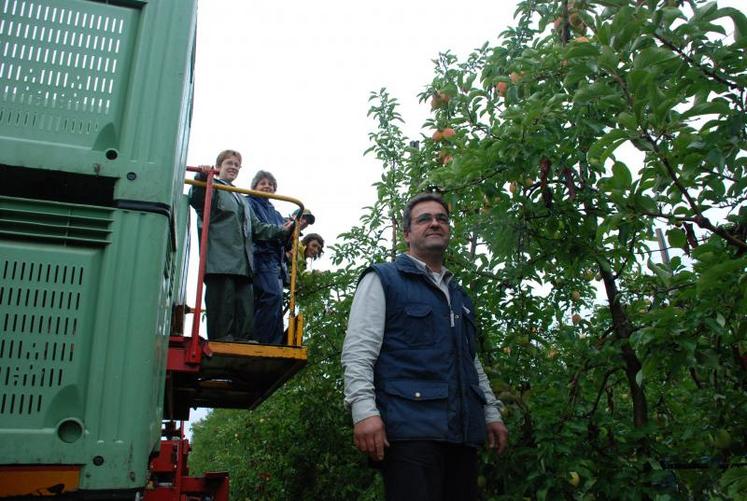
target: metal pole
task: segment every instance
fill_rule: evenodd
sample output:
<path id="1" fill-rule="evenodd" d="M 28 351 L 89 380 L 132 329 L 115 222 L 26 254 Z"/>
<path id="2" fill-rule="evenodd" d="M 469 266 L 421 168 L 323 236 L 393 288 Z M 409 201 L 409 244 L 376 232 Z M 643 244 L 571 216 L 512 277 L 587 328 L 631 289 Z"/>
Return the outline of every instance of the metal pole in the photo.
<path id="1" fill-rule="evenodd" d="M 299 215 L 296 220 L 293 235 L 291 258 L 291 272 L 290 287 L 289 310 L 288 341 L 288 345 L 295 346 L 300 345 L 300 339 L 296 339 L 296 332 L 297 328 L 295 310 L 295 297 L 297 276 L 297 264 L 298 242 L 298 237 L 300 233 L 300 221 L 302 217 L 303 209 L 298 212 Z"/>
<path id="2" fill-rule="evenodd" d="M 663 263 L 670 265 L 670 258 L 668 253 L 666 241 L 663 234 L 662 230 L 660 228 L 656 228 L 656 234 L 657 240 L 659 245 Z"/>

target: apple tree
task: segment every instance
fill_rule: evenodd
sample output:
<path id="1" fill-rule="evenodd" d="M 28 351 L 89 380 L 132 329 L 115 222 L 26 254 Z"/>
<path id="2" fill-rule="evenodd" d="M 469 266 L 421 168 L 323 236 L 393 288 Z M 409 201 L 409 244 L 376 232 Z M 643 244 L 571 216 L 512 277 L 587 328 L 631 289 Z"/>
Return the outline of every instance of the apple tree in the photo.
<path id="1" fill-rule="evenodd" d="M 585 493 L 616 497 L 695 496 L 744 488 L 744 470 L 729 465 L 745 463 L 745 394 L 747 223 L 744 170 L 747 20 L 741 11 L 703 2 L 609 1 L 521 1 L 516 27 L 504 33 L 499 46 L 485 45 L 461 61 L 447 51 L 436 60 L 435 77 L 420 97 L 434 109 L 420 150 L 410 157 L 415 184 L 439 186 L 459 213 L 454 228 L 456 247 L 450 260 L 481 303 L 485 346 L 497 391 L 510 406 L 514 445 L 511 455 L 486 464 L 486 490 L 497 495 L 551 497 Z M 674 258 L 658 259 L 657 230 L 666 235 L 665 248 Z M 430 131 L 456 130 L 449 139 Z"/>

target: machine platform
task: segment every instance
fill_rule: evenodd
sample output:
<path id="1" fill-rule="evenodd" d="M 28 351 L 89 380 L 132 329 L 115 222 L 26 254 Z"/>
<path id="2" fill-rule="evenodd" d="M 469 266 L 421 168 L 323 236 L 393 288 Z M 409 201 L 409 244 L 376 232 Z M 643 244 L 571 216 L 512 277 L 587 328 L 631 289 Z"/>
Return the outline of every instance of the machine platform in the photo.
<path id="1" fill-rule="evenodd" d="M 189 409 L 197 407 L 251 409 L 256 407 L 277 389 L 306 365 L 308 354 L 307 347 L 265 345 L 257 344 L 205 341 L 205 351 L 197 371 L 169 371 L 164 415 L 165 419 L 185 420 L 189 418 Z"/>

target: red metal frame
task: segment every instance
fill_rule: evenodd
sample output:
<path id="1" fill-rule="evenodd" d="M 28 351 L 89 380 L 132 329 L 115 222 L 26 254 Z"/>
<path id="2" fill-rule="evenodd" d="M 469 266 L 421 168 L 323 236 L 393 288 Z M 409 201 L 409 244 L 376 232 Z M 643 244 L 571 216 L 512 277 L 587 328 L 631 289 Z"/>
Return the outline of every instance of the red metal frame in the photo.
<path id="1" fill-rule="evenodd" d="M 178 433 L 179 438 L 172 438 L 176 431 L 173 422 L 164 423 L 164 435 L 171 437 L 161 441 L 158 455 L 153 458 L 150 463 L 150 468 L 152 479 L 145 492 L 145 501 L 186 501 L 194 499 L 201 500 L 208 495 L 215 501 L 229 501 L 229 481 L 227 472 L 213 472 L 207 473 L 202 477 L 189 477 L 188 458 L 190 450 L 190 443 L 184 436 L 184 422 L 180 421 Z"/>
<path id="2" fill-rule="evenodd" d="M 199 332 L 200 316 L 202 312 L 203 279 L 205 274 L 211 209 L 213 193 L 214 175 L 220 171 L 211 168 L 207 173 L 205 193 L 205 198 L 202 218 L 203 224 L 200 245 L 200 256 L 197 281 L 197 290 L 195 304 L 193 311 L 192 338 L 190 348 L 187 354 L 187 363 L 199 364 L 201 359 L 202 351 L 200 347 Z M 204 172 L 203 169 L 195 167 L 187 167 L 187 171 L 194 172 Z"/>
<path id="3" fill-rule="evenodd" d="M 191 447 L 184 435 L 184 421 L 180 422 L 178 433 L 173 421 L 164 422 L 163 435 L 165 439 L 161 440 L 158 455 L 152 458 L 150 464 L 151 480 L 145 492 L 145 501 L 182 501 L 201 500 L 208 495 L 215 501 L 229 501 L 229 481 L 227 472 L 207 473 L 202 477 L 190 477 L 188 467 L 188 457 Z M 193 167 L 187 167 L 188 171 L 205 173 L 207 177 L 206 183 L 205 204 L 203 210 L 203 225 L 201 237 L 196 300 L 192 310 L 193 318 L 191 338 L 183 335 L 171 335 L 169 341 L 167 372 L 199 372 L 202 355 L 208 356 L 212 354 L 207 343 L 199 337 L 199 327 L 202 310 L 203 280 L 205 274 L 210 216 L 213 194 L 213 180 L 216 170 Z"/>
<path id="4" fill-rule="evenodd" d="M 203 211 L 203 224 L 200 243 L 200 252 L 195 303 L 191 311 L 193 318 L 191 337 L 179 336 L 171 336 L 169 344 L 168 365 L 168 370 L 178 372 L 198 372 L 203 354 L 210 357 L 211 353 L 206 342 L 199 337 L 200 318 L 202 313 L 202 302 L 207 253 L 210 218 L 213 194 L 214 177 L 219 171 L 212 168 L 208 169 L 187 166 L 186 171 L 206 174 L 206 187 Z"/>
<path id="5" fill-rule="evenodd" d="M 158 455 L 152 458 L 150 468 L 152 477 L 145 494 L 145 501 L 183 501 L 202 500 L 204 496 L 210 495 L 214 501 L 228 501 L 229 484 L 227 472 L 207 473 L 202 477 L 190 477 L 187 462 L 190 449 L 189 441 L 184 437 L 184 421 L 180 422 L 178 433 L 173 421 L 164 422 L 163 439 L 160 444 Z M 186 337 L 183 332 L 176 332 L 170 336 L 168 353 L 167 372 L 174 373 L 199 372 L 202 357 L 212 355 L 208 342 L 199 336 L 200 317 L 202 313 L 202 301 L 212 200 L 214 193 L 214 177 L 219 171 L 212 168 L 186 167 L 187 171 L 206 174 L 205 198 L 202 217 L 202 232 L 200 242 L 200 253 L 195 304 L 192 309 L 193 319 L 191 337 Z M 300 218 L 303 211 L 303 204 L 296 200 L 284 198 L 301 206 L 294 231 L 292 268 L 291 309 L 294 305 L 295 271 Z M 289 332 L 295 332 L 294 339 L 289 339 L 288 344 L 300 344 L 300 328 L 295 330 L 289 324 Z M 295 322 L 293 310 L 291 310 L 290 324 Z M 176 315 L 183 315 L 184 311 L 178 311 Z"/>
<path id="6" fill-rule="evenodd" d="M 196 363 L 188 357 L 192 353 L 193 337 L 175 336 L 171 335 L 169 341 L 169 347 L 167 365 L 167 371 L 176 372 L 199 372 L 200 368 L 199 358 Z M 200 358 L 203 356 L 212 356 L 212 352 L 209 347 L 208 343 L 200 338 L 198 344 L 200 351 Z"/>

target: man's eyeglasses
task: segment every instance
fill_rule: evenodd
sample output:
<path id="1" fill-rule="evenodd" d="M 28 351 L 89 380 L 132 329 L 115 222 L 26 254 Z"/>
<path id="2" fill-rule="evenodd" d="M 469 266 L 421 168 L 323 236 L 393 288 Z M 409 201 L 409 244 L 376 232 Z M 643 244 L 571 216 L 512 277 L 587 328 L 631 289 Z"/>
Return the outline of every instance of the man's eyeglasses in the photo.
<path id="1" fill-rule="evenodd" d="M 448 214 L 441 213 L 433 215 L 429 213 L 424 213 L 415 218 L 415 223 L 419 225 L 428 224 L 433 220 L 439 223 L 444 225 L 448 225 L 450 221 Z"/>

